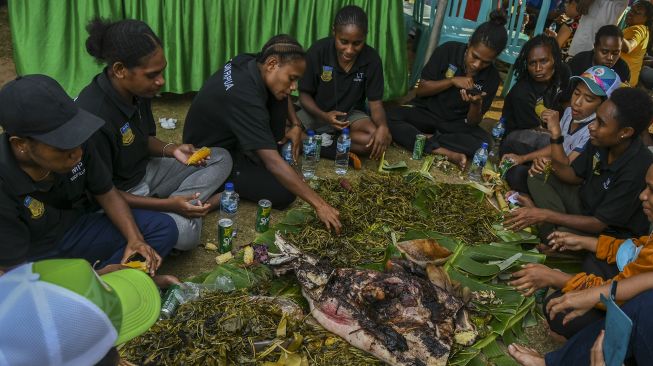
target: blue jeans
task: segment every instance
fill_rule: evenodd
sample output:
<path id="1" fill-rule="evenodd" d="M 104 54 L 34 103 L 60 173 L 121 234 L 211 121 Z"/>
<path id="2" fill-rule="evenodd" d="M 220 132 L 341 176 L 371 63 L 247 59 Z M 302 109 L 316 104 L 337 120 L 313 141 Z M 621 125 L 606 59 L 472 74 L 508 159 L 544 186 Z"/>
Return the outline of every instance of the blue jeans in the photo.
<path id="1" fill-rule="evenodd" d="M 653 290 L 649 290 L 637 296 L 626 303 L 622 306 L 622 310 L 628 315 L 633 322 L 633 325 L 626 361 L 633 361 L 638 365 L 648 365 L 653 359 L 653 317 L 649 316 L 653 306 Z M 572 365 L 574 366 L 590 364 L 590 351 L 596 339 L 600 332 L 604 327 L 604 320 L 599 320 L 588 326 L 567 341 L 562 348 L 545 355 L 545 359 L 546 365 Z"/>
<path id="2" fill-rule="evenodd" d="M 127 241 L 104 213 L 91 213 L 80 217 L 59 242 L 55 250 L 35 258 L 30 258 L 30 261 L 51 258 L 81 258 L 86 260 L 92 265 L 99 262 L 96 268 L 101 268 L 108 264 L 120 263 Z M 133 209 L 132 213 L 134 220 L 143 236 L 146 243 L 150 245 L 161 257 L 165 257 L 176 244 L 178 236 L 178 230 L 173 219 L 167 214 L 145 210 Z"/>

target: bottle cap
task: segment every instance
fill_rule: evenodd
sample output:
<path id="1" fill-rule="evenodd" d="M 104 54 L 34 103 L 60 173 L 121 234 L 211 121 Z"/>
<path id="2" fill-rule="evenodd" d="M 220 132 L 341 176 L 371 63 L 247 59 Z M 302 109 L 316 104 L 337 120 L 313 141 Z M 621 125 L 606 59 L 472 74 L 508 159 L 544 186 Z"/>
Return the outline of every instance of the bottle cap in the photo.
<path id="1" fill-rule="evenodd" d="M 488 144 L 487 142 L 483 142 L 481 146 L 483 149 L 487 149 L 488 148 Z"/>
<path id="2" fill-rule="evenodd" d="M 226 183 L 225 184 L 225 191 L 232 191 L 234 190 L 234 186 L 232 182 L 228 182 Z"/>
<path id="3" fill-rule="evenodd" d="M 315 132 L 312 130 L 308 130 L 307 133 L 308 136 L 311 137 L 315 135 Z"/>
<path id="4" fill-rule="evenodd" d="M 349 128 L 344 128 L 342 131 L 343 134 L 347 134 L 348 136 L 349 132 Z"/>

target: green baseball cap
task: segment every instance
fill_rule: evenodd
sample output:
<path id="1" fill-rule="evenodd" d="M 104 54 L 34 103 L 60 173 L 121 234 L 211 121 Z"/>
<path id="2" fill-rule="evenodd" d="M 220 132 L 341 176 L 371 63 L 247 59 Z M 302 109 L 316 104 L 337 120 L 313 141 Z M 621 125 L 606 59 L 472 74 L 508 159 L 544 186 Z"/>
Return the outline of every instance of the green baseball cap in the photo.
<path id="1" fill-rule="evenodd" d="M 141 271 L 133 269 L 126 269 L 113 272 L 100 276 L 96 273 L 87 261 L 80 259 L 51 259 L 33 263 L 32 271 L 40 275 L 39 280 L 47 282 L 69 290 L 78 294 L 89 300 L 106 314 L 118 333 L 118 337 L 115 344 L 121 344 L 145 332 L 155 323 L 159 316 L 161 304 L 159 291 L 150 277 Z"/>

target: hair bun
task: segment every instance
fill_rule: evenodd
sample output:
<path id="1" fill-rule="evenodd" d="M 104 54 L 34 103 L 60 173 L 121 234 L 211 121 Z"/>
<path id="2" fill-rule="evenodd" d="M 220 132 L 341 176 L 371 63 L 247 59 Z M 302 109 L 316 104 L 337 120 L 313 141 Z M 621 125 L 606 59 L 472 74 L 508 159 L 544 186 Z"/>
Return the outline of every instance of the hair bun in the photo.
<path id="1" fill-rule="evenodd" d="M 507 18 L 504 12 L 501 10 L 496 9 L 492 11 L 489 15 L 489 22 L 496 25 L 500 26 L 504 26 L 507 22 Z"/>

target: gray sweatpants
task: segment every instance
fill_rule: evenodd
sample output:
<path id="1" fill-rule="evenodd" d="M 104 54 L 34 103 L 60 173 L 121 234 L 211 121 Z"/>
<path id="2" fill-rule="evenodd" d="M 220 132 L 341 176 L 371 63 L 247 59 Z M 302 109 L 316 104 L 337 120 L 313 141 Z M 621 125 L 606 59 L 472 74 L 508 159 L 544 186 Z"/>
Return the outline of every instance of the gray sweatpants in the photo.
<path id="1" fill-rule="evenodd" d="M 141 182 L 132 188 L 128 192 L 135 195 L 152 197 L 165 198 L 172 196 L 190 196 L 197 192 L 201 193 L 199 199 L 204 202 L 221 186 L 231 173 L 232 161 L 230 154 L 223 148 L 211 148 L 211 158 L 204 167 L 192 166 L 187 166 L 172 158 L 152 158 L 147 165 L 146 173 Z M 199 243 L 202 225 L 202 218 L 191 219 L 177 214 L 168 212 L 175 222 L 179 232 L 178 240 L 175 249 L 182 250 L 189 250 L 195 248 Z"/>

